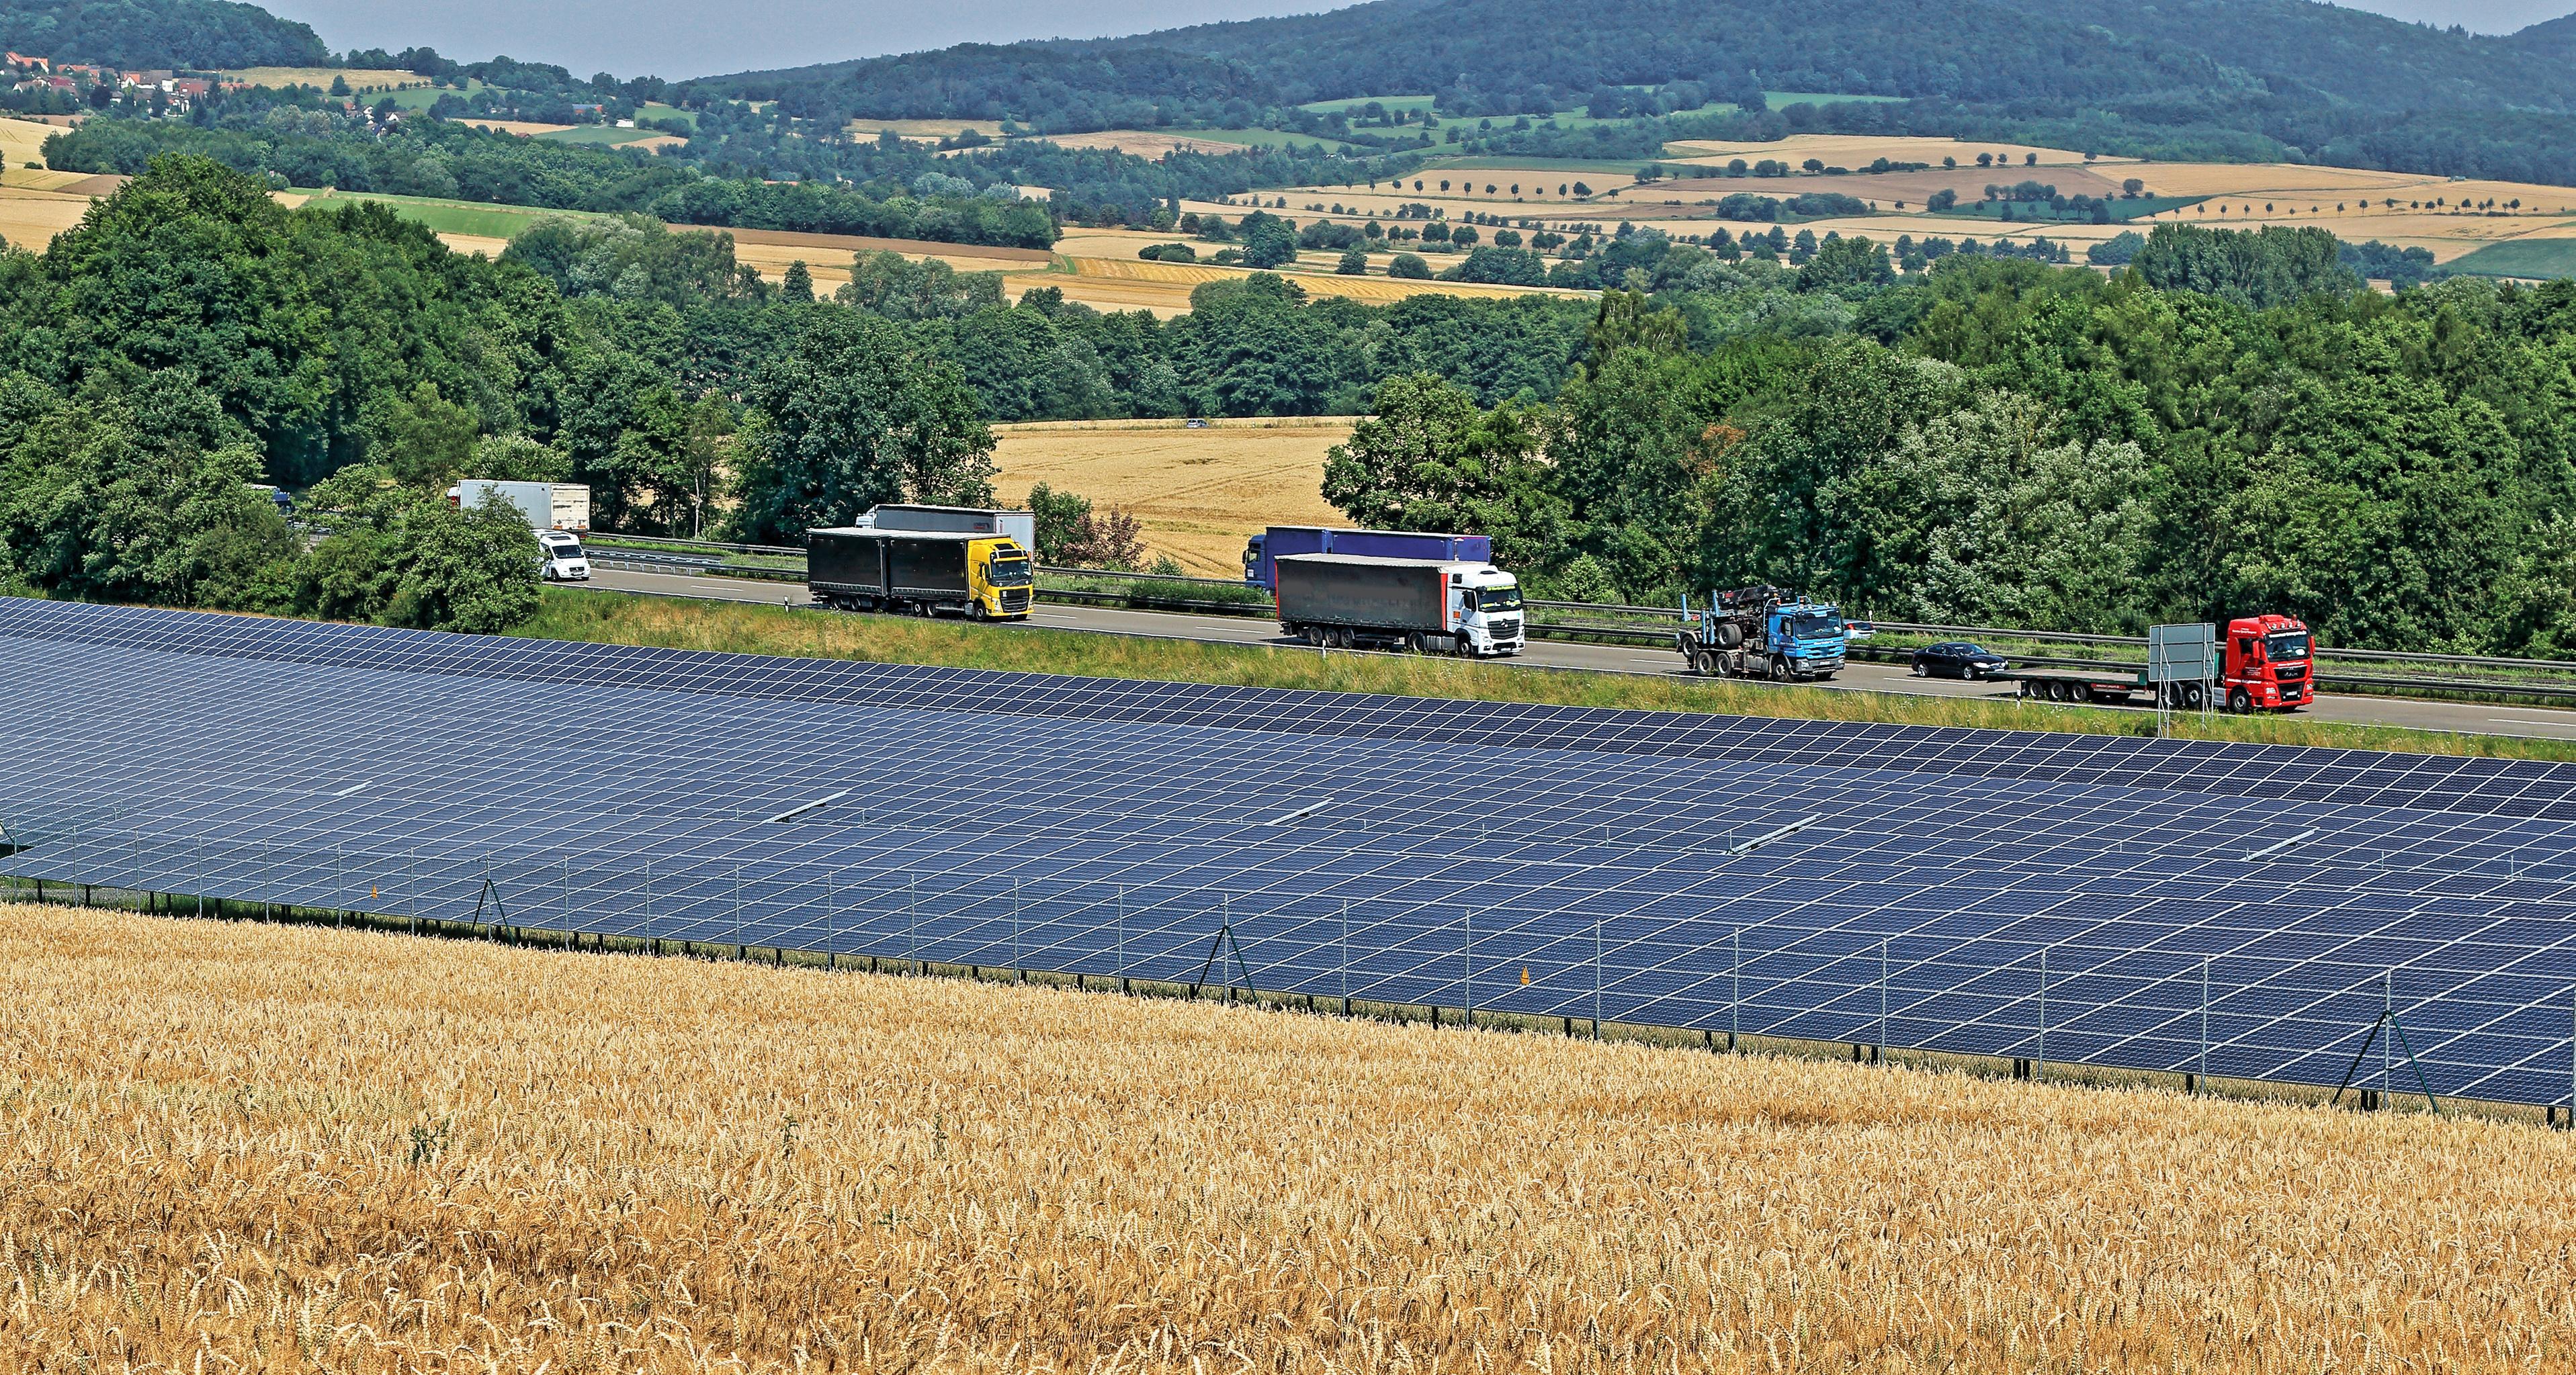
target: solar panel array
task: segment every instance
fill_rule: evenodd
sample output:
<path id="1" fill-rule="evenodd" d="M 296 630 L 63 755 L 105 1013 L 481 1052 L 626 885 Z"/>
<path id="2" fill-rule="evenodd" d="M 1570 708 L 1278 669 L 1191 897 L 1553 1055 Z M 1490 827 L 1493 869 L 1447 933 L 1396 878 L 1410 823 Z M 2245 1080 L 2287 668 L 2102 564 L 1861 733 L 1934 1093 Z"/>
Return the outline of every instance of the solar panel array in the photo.
<path id="1" fill-rule="evenodd" d="M 2533 1103 L 2569 1102 L 2576 1066 L 2576 768 L 2542 763 L 1276 691 L 515 640 L 0 598 L 0 685 L 18 754 L 0 774 L 1 870 L 58 881 L 456 920 L 476 913 L 555 929 L 1154 979 L 1229 981 L 1272 991 L 2333 1084 L 2384 1007 L 2395 1008 L 2437 1093 Z M 2411 1088 L 2412 1072 L 2372 1054 L 2360 1082 Z"/>

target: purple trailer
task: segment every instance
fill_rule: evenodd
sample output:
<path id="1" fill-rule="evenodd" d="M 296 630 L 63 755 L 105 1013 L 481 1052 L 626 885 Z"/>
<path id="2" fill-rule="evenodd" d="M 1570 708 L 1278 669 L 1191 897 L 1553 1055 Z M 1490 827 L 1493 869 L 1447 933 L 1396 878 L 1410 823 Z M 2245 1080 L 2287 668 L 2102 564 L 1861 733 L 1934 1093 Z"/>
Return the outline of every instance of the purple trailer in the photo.
<path id="1" fill-rule="evenodd" d="M 1332 554 L 1361 557 L 1491 563 L 1491 540 L 1486 536 L 1316 527 L 1268 527 L 1264 534 L 1251 537 L 1243 556 L 1246 584 L 1277 592 L 1276 561 L 1279 557 L 1306 554 Z"/>

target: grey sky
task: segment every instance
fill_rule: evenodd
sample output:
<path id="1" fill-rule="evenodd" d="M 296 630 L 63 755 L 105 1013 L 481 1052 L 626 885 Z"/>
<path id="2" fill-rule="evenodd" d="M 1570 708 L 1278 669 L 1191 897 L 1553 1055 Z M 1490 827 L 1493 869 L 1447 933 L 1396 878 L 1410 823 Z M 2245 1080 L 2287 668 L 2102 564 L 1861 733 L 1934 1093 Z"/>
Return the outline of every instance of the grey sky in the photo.
<path id="1" fill-rule="evenodd" d="M 674 78 L 913 51 L 968 41 L 1005 42 L 1029 38 L 1111 36 L 1214 20 L 1337 9 L 1336 0 L 1089 0 L 1069 7 L 1058 0 L 953 0 L 949 3 L 890 3 L 884 0 L 741 0 L 711 5 L 698 0 L 447 0 L 431 6 L 412 0 L 260 0 L 266 9 L 311 24 L 334 49 L 380 46 L 392 51 L 423 42 L 456 60 L 478 60 L 502 53 L 525 60 L 559 63 L 584 76 L 603 69 L 623 77 L 648 72 Z M 2359 7 L 2416 21 L 2463 25 L 2480 32 L 2506 32 L 2567 11 L 2569 0 L 2370 0 Z"/>

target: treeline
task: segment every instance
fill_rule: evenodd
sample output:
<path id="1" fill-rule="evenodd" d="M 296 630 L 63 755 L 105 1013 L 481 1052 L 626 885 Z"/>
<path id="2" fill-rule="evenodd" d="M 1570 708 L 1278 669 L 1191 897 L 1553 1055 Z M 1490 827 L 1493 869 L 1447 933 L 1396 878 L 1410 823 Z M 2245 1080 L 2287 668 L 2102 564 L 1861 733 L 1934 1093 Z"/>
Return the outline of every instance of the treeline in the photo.
<path id="1" fill-rule="evenodd" d="M 319 187 L 569 210 L 646 213 L 671 221 L 704 225 L 855 234 L 1044 248 L 1056 237 L 1052 217 L 1043 205 L 1023 200 L 1009 182 L 967 183 L 964 194 L 920 195 L 898 182 L 874 188 L 827 182 L 782 183 L 705 176 L 690 166 L 643 155 L 521 138 L 448 122 L 408 121 L 388 128 L 338 113 L 275 104 L 234 108 L 219 123 L 95 119 L 46 140 L 47 164 L 59 170 L 137 174 L 163 153 L 183 152 L 264 177 L 273 187 Z"/>
<path id="2" fill-rule="evenodd" d="M 2576 282 L 2532 288 L 2457 280 L 2388 297 L 2359 287 L 2326 242 L 2167 227 L 2122 277 L 1957 255 L 1895 285 L 1833 289 L 1854 312 L 1849 333 L 1746 331 L 1700 346 L 1692 300 L 1606 296 L 1577 369 L 1553 403 L 1483 406 L 1436 376 L 1393 381 L 1327 475 L 1326 496 L 1359 521 L 1483 531 L 1544 590 L 1654 604 L 1719 587 L 1774 581 L 1882 618 L 2139 633 L 2148 624 L 2276 610 L 2306 618 L 2332 643 L 2404 649 L 2565 656 L 2576 637 Z"/>

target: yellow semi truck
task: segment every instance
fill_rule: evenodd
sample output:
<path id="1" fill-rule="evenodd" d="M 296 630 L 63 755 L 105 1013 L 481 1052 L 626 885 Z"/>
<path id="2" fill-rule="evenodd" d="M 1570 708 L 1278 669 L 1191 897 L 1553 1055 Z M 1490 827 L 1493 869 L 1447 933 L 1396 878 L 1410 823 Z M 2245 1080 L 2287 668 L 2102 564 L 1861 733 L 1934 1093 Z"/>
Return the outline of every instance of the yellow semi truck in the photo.
<path id="1" fill-rule="evenodd" d="M 1027 618 L 1035 596 L 1034 561 L 1025 546 L 1007 535 L 851 527 L 813 530 L 808 533 L 807 585 L 815 598 L 843 611 L 908 611 L 923 615 L 958 614 L 974 620 Z"/>

